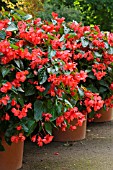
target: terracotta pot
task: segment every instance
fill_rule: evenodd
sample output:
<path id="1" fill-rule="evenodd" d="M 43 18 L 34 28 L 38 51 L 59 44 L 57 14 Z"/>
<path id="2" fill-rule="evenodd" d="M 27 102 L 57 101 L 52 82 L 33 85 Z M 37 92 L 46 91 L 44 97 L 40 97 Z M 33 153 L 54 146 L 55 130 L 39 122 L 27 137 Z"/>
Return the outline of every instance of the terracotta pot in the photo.
<path id="1" fill-rule="evenodd" d="M 78 126 L 76 130 L 72 131 L 69 129 L 65 130 L 67 131 L 62 131 L 60 128 L 58 129 L 55 128 L 53 131 L 54 141 L 65 142 L 72 141 L 76 141 L 85 139 L 86 135 L 86 126 L 87 118 L 83 123 L 83 125 L 82 126 Z M 76 122 L 76 120 L 74 120 L 72 124 L 75 124 Z"/>
<path id="2" fill-rule="evenodd" d="M 111 121 L 113 118 L 113 109 L 111 108 L 107 111 L 106 111 L 102 109 L 99 111 L 97 112 L 103 115 L 99 118 L 94 118 L 94 122 L 104 122 Z"/>
<path id="3" fill-rule="evenodd" d="M 4 139 L 2 142 L 2 143 L 5 148 L 5 151 L 1 152 L 0 150 L 0 170 L 16 170 L 21 168 L 22 167 L 23 151 L 24 142 L 19 141 L 18 143 L 13 143 L 10 145 L 8 145 L 5 141 Z"/>

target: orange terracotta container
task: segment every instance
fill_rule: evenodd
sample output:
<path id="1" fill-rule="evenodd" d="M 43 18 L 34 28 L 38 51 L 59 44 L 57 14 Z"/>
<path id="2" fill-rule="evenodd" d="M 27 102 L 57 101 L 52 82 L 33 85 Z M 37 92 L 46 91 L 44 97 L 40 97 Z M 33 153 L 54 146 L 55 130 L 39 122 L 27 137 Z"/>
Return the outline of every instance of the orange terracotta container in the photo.
<path id="1" fill-rule="evenodd" d="M 5 151 L 1 152 L 0 150 L 0 170 L 17 170 L 21 168 L 22 167 L 23 151 L 24 146 L 24 142 L 19 141 L 18 143 L 12 143 L 12 145 L 8 145 L 5 141 L 4 139 L 2 143 L 5 148 Z"/>
<path id="2" fill-rule="evenodd" d="M 103 115 L 99 118 L 94 118 L 94 122 L 105 122 L 113 120 L 113 109 L 111 107 L 108 111 L 104 111 L 102 108 L 98 113 L 101 113 Z"/>
<path id="3" fill-rule="evenodd" d="M 58 129 L 55 128 L 53 131 L 54 141 L 62 142 L 75 141 L 81 140 L 85 139 L 86 135 L 86 126 L 87 118 L 83 123 L 83 125 L 82 126 L 78 126 L 76 130 L 72 131 L 69 129 L 65 130 L 67 131 L 62 131 L 60 128 Z M 76 122 L 76 120 L 74 120 L 72 124 L 75 124 Z"/>

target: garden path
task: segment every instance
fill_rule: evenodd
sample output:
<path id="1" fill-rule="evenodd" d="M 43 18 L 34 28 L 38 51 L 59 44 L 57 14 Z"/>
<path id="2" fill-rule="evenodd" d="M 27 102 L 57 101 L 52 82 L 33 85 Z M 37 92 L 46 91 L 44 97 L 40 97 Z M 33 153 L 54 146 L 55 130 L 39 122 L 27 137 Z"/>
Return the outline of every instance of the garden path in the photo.
<path id="1" fill-rule="evenodd" d="M 29 141 L 26 142 L 25 145 L 24 153 L 23 166 L 20 170 L 113 170 L 113 121 L 109 122 L 103 123 L 94 123 L 90 124 L 87 128 L 87 134 L 86 139 L 81 141 L 68 143 L 53 142 L 40 148 L 33 143 Z"/>

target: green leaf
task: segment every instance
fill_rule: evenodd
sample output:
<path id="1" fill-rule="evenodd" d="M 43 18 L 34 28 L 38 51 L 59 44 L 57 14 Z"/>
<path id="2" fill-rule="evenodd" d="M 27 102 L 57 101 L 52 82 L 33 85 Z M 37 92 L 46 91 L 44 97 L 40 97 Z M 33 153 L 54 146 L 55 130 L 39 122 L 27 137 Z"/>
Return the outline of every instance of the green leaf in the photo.
<path id="1" fill-rule="evenodd" d="M 40 84 L 44 84 L 45 83 L 47 79 L 47 75 L 46 71 L 44 67 L 42 67 L 42 68 L 38 70 L 38 79 Z"/>
<path id="2" fill-rule="evenodd" d="M 56 51 L 55 50 L 51 50 L 51 51 L 48 55 L 49 60 L 50 59 L 56 55 Z"/>
<path id="3" fill-rule="evenodd" d="M 108 88 L 109 88 L 109 85 L 103 80 L 99 80 L 101 81 L 98 81 L 100 85 L 104 86 Z"/>
<path id="4" fill-rule="evenodd" d="M 84 96 L 84 91 L 80 88 L 78 88 L 78 92 L 80 96 L 80 98 L 83 98 Z"/>
<path id="5" fill-rule="evenodd" d="M 49 36 L 47 37 L 54 40 L 55 38 L 55 37 L 49 34 L 46 34 Z"/>
<path id="6" fill-rule="evenodd" d="M 20 86 L 17 90 L 17 91 L 24 92 L 24 91 Z"/>
<path id="7" fill-rule="evenodd" d="M 1 30 L 0 31 L 0 39 L 5 39 L 6 35 L 5 31 Z"/>
<path id="8" fill-rule="evenodd" d="M 59 66 L 56 65 L 54 66 L 55 68 L 56 73 L 59 69 Z"/>
<path id="9" fill-rule="evenodd" d="M 45 91 L 44 90 L 43 95 L 46 95 L 48 92 L 50 88 L 50 83 L 46 83 L 45 85 L 44 83 Z"/>
<path id="10" fill-rule="evenodd" d="M 57 23 L 57 21 L 52 19 L 53 26 L 54 25 L 58 24 Z"/>
<path id="11" fill-rule="evenodd" d="M 28 133 L 29 129 L 28 128 L 24 123 L 24 121 L 21 123 L 19 124 L 21 125 L 23 130 L 24 130 L 24 132 Z"/>
<path id="12" fill-rule="evenodd" d="M 89 90 L 94 93 L 98 93 L 98 89 L 93 85 L 95 84 L 91 84 L 86 88 Z"/>
<path id="13" fill-rule="evenodd" d="M 93 70 L 91 69 L 86 69 L 85 71 L 88 73 L 89 73 Z"/>
<path id="14" fill-rule="evenodd" d="M 101 54 L 98 52 L 94 52 L 94 55 L 98 58 L 102 58 L 102 54 Z"/>
<path id="15" fill-rule="evenodd" d="M 20 60 L 14 60 L 14 61 L 18 67 L 19 68 L 24 69 L 24 65 L 22 61 Z"/>
<path id="16" fill-rule="evenodd" d="M 28 127 L 27 137 L 28 136 L 33 132 L 36 127 L 37 124 L 35 120 L 29 120 L 28 119 L 27 124 L 26 126 Z"/>
<path id="17" fill-rule="evenodd" d="M 61 38 L 58 40 L 61 42 L 65 40 L 65 35 L 63 34 Z"/>
<path id="18" fill-rule="evenodd" d="M 24 20 L 26 21 L 32 19 L 32 15 L 28 14 L 24 16 L 23 19 Z"/>
<path id="19" fill-rule="evenodd" d="M 66 99 L 64 100 L 67 105 L 71 108 L 73 108 L 72 104 Z"/>
<path id="20" fill-rule="evenodd" d="M 108 50 L 108 54 L 113 54 L 113 47 L 110 47 Z"/>
<path id="21" fill-rule="evenodd" d="M 54 119 L 55 121 L 58 116 L 57 111 L 58 113 L 58 109 L 56 112 L 57 107 L 53 106 L 50 111 L 50 112 L 52 115 L 51 121 L 52 121 L 53 123 Z M 60 114 L 63 112 L 60 112 L 59 115 L 60 117 Z"/>
<path id="22" fill-rule="evenodd" d="M 12 85 L 12 89 L 11 89 L 14 93 L 18 95 L 17 89 L 13 86 Z"/>
<path id="23" fill-rule="evenodd" d="M 6 31 L 17 31 L 18 29 L 16 25 L 12 22 L 11 23 L 6 29 Z"/>
<path id="24" fill-rule="evenodd" d="M 108 42 L 104 42 L 105 44 L 105 48 L 108 49 L 109 47 L 109 46 Z"/>
<path id="25" fill-rule="evenodd" d="M 83 47 L 87 47 L 89 45 L 89 41 L 84 38 L 86 37 L 81 37 L 81 42 Z"/>
<path id="26" fill-rule="evenodd" d="M 20 60 L 20 68 L 24 70 L 24 64 L 22 60 Z"/>
<path id="27" fill-rule="evenodd" d="M 51 126 L 50 122 L 45 122 L 44 125 L 45 125 L 45 129 L 47 132 L 48 133 L 51 135 L 52 135 L 52 124 Z"/>
<path id="28" fill-rule="evenodd" d="M 52 56 L 53 58 L 56 54 L 56 51 L 51 49 L 50 47 L 48 50 L 48 58 L 51 59 L 52 59 Z"/>
<path id="29" fill-rule="evenodd" d="M 108 89 L 105 87 L 100 87 L 99 89 L 99 93 L 101 93 L 101 94 L 106 92 Z"/>
<path id="30" fill-rule="evenodd" d="M 29 77 L 29 79 L 34 77 L 34 74 L 30 72 L 27 76 L 28 79 Z"/>
<path id="31" fill-rule="evenodd" d="M 13 44 L 10 44 L 10 45 L 13 49 L 17 50 L 19 47 Z"/>
<path id="32" fill-rule="evenodd" d="M 20 61 L 18 60 L 14 60 L 14 61 L 19 68 L 20 68 Z"/>
<path id="33" fill-rule="evenodd" d="M 38 122 L 40 120 L 42 120 L 42 114 L 44 111 L 44 106 L 42 101 L 38 100 L 37 99 L 34 103 L 34 119 Z"/>
<path id="34" fill-rule="evenodd" d="M 62 109 L 63 109 L 63 106 L 62 103 L 58 102 L 57 106 L 56 107 L 57 112 L 59 115 L 62 114 Z M 65 101 L 69 106 L 70 104 L 67 101 Z M 66 99 L 65 99 L 66 100 Z M 56 118 L 56 117 L 55 118 Z"/>
<path id="35" fill-rule="evenodd" d="M 90 118 L 94 118 L 94 115 L 97 113 L 93 111 L 92 110 L 88 116 Z"/>
<path id="36" fill-rule="evenodd" d="M 92 72 L 91 71 L 88 75 L 88 78 L 90 78 L 94 80 L 95 78 L 96 80 L 96 78 Z"/>
<path id="37" fill-rule="evenodd" d="M 29 84 L 27 84 L 25 91 L 25 96 L 30 96 L 34 94 L 35 94 L 35 87 L 33 85 Z"/>
<path id="38" fill-rule="evenodd" d="M 20 95 L 18 95 L 17 99 L 21 106 L 24 106 L 24 100 L 22 96 Z"/>
<path id="39" fill-rule="evenodd" d="M 3 78 L 4 77 L 10 72 L 10 68 L 2 67 L 1 71 L 2 73 Z"/>
<path id="40" fill-rule="evenodd" d="M 13 16 L 15 20 L 22 20 L 22 19 L 18 14 L 14 13 Z"/>
<path id="41" fill-rule="evenodd" d="M 10 123 L 5 133 L 5 141 L 7 138 L 7 143 L 10 144 L 11 144 L 9 140 L 8 139 L 9 137 L 10 139 L 11 135 L 12 137 L 15 131 L 15 122 L 10 122 Z M 9 142 L 8 143 L 8 141 L 9 141 Z"/>
<path id="42" fill-rule="evenodd" d="M 78 34 L 74 33 L 70 33 L 68 37 L 69 38 L 73 38 Z"/>
<path id="43" fill-rule="evenodd" d="M 63 23 L 64 29 L 64 34 L 68 34 L 70 31 L 70 29 L 64 24 Z"/>
<path id="44" fill-rule="evenodd" d="M 24 17 L 25 15 L 26 17 L 26 13 L 21 10 L 15 10 L 17 13 Z"/>

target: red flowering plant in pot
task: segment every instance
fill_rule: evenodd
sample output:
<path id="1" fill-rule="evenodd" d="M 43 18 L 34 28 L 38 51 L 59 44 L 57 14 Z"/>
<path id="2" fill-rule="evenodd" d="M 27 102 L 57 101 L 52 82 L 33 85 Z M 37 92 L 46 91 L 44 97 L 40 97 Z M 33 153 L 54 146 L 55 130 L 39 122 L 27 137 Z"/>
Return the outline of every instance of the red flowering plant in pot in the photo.
<path id="1" fill-rule="evenodd" d="M 42 22 L 40 18 L 33 20 L 29 17 L 29 15 L 22 20 L 16 15 L 10 14 L 6 18 L 1 17 L 0 24 L 0 133 L 2 133 L 5 140 L 9 145 L 13 142 L 24 141 L 29 135 L 33 142 L 37 142 L 38 145 L 41 146 L 48 143 L 52 141 L 53 137 L 52 132 L 52 127 L 61 127 L 64 131 L 67 127 L 73 130 L 78 126 L 81 126 L 85 119 L 85 115 L 81 112 L 79 110 L 76 105 L 81 96 L 79 86 L 82 82 L 86 81 L 87 76 L 87 72 L 80 70 L 78 71 L 76 63 L 72 61 L 72 56 L 73 54 L 71 50 L 69 50 L 69 42 L 71 45 L 71 40 L 72 39 L 68 40 L 69 36 L 73 38 L 73 30 L 67 27 L 64 18 L 58 18 L 57 14 L 53 13 L 53 18 L 51 24 L 46 21 Z M 75 125 L 71 125 L 71 122 L 75 119 L 77 120 Z M 1 137 L 0 144 L 0 149 L 3 150 L 2 141 Z M 37 133 L 32 136 L 34 131 Z"/>
<path id="2" fill-rule="evenodd" d="M 102 107 L 104 110 L 108 110 L 113 107 L 113 34 L 108 32 L 101 32 L 98 26 L 89 27 L 89 26 L 85 27 L 80 24 L 74 22 L 70 24 L 71 30 L 72 28 L 75 34 L 73 37 L 73 41 L 70 41 L 70 36 L 69 39 L 69 44 L 67 40 L 67 42 L 71 47 L 73 52 L 73 48 L 74 44 L 76 50 L 74 50 L 72 58 L 73 58 L 73 62 L 76 62 L 78 71 L 81 70 L 86 71 L 88 76 L 85 82 L 82 82 L 81 87 L 81 92 L 82 96 L 84 96 L 81 101 L 81 102 L 78 103 L 78 107 L 82 109 L 84 108 L 86 111 L 88 115 L 88 120 L 91 121 L 96 117 L 99 118 L 101 117 L 100 111 Z"/>

